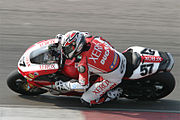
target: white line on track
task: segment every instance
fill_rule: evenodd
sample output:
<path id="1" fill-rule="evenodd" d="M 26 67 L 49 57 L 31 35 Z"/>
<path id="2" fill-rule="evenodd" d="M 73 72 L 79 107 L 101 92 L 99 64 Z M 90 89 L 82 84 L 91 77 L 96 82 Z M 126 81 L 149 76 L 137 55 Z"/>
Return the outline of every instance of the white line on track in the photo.
<path id="1" fill-rule="evenodd" d="M 0 120 L 50 120 L 69 120 L 85 120 L 85 118 L 80 110 L 66 109 L 59 109 L 43 108 L 38 108 L 39 106 L 28 107 L 26 106 L 20 106 L 12 105 L 14 106 L 8 105 L 9 106 L 3 105 L 1 105 L 0 108 Z"/>

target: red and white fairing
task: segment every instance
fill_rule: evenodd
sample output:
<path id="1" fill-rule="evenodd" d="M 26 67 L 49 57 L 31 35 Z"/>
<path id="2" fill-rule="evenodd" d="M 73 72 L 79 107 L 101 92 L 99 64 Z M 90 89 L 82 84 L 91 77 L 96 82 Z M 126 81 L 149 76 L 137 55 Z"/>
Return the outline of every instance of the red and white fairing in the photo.
<path id="1" fill-rule="evenodd" d="M 27 49 L 25 53 L 23 54 L 18 63 L 18 69 L 21 74 L 29 81 L 31 81 L 37 77 L 42 75 L 55 73 L 56 72 L 58 71 L 59 67 L 58 63 L 52 62 L 49 61 L 49 64 L 48 62 L 50 56 L 48 56 L 48 46 L 51 44 L 58 43 L 58 39 L 51 39 L 47 40 L 44 40 L 36 43 Z M 41 54 L 44 54 L 44 61 L 47 61 L 47 63 L 39 64 L 33 63 L 31 62 L 31 58 L 35 57 Z"/>
<path id="2" fill-rule="evenodd" d="M 137 52 L 141 57 L 141 61 L 139 65 L 133 72 L 133 73 L 129 79 L 137 79 L 148 76 L 152 74 L 157 72 L 160 65 L 161 61 L 163 61 L 163 59 L 160 55 L 158 51 L 153 49 L 137 46 L 131 46 L 133 47 L 129 47 L 126 51 L 130 49 L 134 50 L 133 51 L 133 52 Z"/>

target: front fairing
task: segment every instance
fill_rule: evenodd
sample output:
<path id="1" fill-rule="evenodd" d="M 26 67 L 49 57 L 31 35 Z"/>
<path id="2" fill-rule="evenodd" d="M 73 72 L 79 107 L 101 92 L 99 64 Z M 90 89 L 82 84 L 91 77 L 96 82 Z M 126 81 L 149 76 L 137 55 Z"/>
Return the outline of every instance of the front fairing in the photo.
<path id="1" fill-rule="evenodd" d="M 56 39 L 51 39 L 49 40 L 44 40 L 37 43 L 36 43 L 27 49 L 25 53 L 23 54 L 18 63 L 18 69 L 21 74 L 27 79 L 31 81 L 35 79 L 35 78 L 39 76 L 48 74 L 52 74 L 58 71 L 59 67 L 58 63 L 55 61 L 53 57 L 49 55 L 48 50 L 48 46 L 51 44 L 57 43 L 59 41 Z"/>

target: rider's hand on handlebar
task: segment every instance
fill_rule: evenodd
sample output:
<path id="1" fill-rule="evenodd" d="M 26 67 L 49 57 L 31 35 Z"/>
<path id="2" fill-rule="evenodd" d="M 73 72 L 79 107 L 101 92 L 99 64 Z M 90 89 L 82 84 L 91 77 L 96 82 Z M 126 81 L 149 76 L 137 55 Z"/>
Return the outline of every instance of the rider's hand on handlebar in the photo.
<path id="1" fill-rule="evenodd" d="M 58 48 L 58 44 L 56 43 L 54 44 L 52 44 L 48 46 L 48 51 L 50 55 L 56 57 L 54 58 L 58 58 L 60 55 L 60 51 L 56 48 Z"/>

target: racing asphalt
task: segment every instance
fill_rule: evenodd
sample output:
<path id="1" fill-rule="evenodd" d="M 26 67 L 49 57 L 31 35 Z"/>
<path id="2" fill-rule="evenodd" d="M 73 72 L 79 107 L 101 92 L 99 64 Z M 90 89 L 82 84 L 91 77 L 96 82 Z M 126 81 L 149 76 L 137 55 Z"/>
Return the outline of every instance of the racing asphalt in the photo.
<path id="1" fill-rule="evenodd" d="M 33 108 L 57 108 L 64 110 L 64 115 L 69 110 L 77 111 L 80 110 L 89 110 L 85 112 L 89 112 L 98 113 L 92 115 L 97 115 L 101 112 L 105 114 L 104 110 L 110 110 L 132 112 L 139 112 L 168 113 L 179 114 L 175 118 L 167 116 L 161 118 L 174 120 L 180 119 L 179 115 L 180 111 L 180 73 L 179 75 L 180 67 L 180 1 L 178 0 L 114 0 L 113 1 L 107 0 L 50 0 L 38 0 L 34 1 L 24 0 L 1 0 L 0 3 L 0 107 L 0 120 L 3 115 L 1 111 L 9 109 L 5 107 L 11 107 L 15 108 L 20 107 L 27 108 L 33 106 Z M 48 94 L 33 97 L 31 96 L 25 96 L 19 95 L 9 90 L 6 84 L 6 78 L 9 73 L 16 68 L 18 60 L 25 50 L 31 45 L 38 41 L 46 39 L 54 38 L 56 34 L 61 33 L 63 34 L 71 29 L 83 31 L 87 31 L 94 35 L 102 36 L 109 41 L 120 51 L 122 51 L 131 46 L 137 45 L 152 48 L 163 51 L 167 51 L 173 54 L 175 61 L 175 65 L 172 71 L 176 80 L 176 88 L 170 95 L 165 98 L 155 102 L 146 102 L 123 99 L 118 102 L 113 102 L 97 106 L 96 108 L 91 109 L 82 107 L 78 98 L 52 96 Z M 146 117 L 141 115 L 137 117 L 142 120 L 151 120 L 152 116 Z M 130 120 L 135 120 L 135 115 L 130 116 L 126 113 L 120 115 L 122 116 L 128 116 Z M 112 116 L 118 113 L 109 112 L 107 116 Z M 92 117 L 88 116 L 89 120 L 93 119 Z"/>

